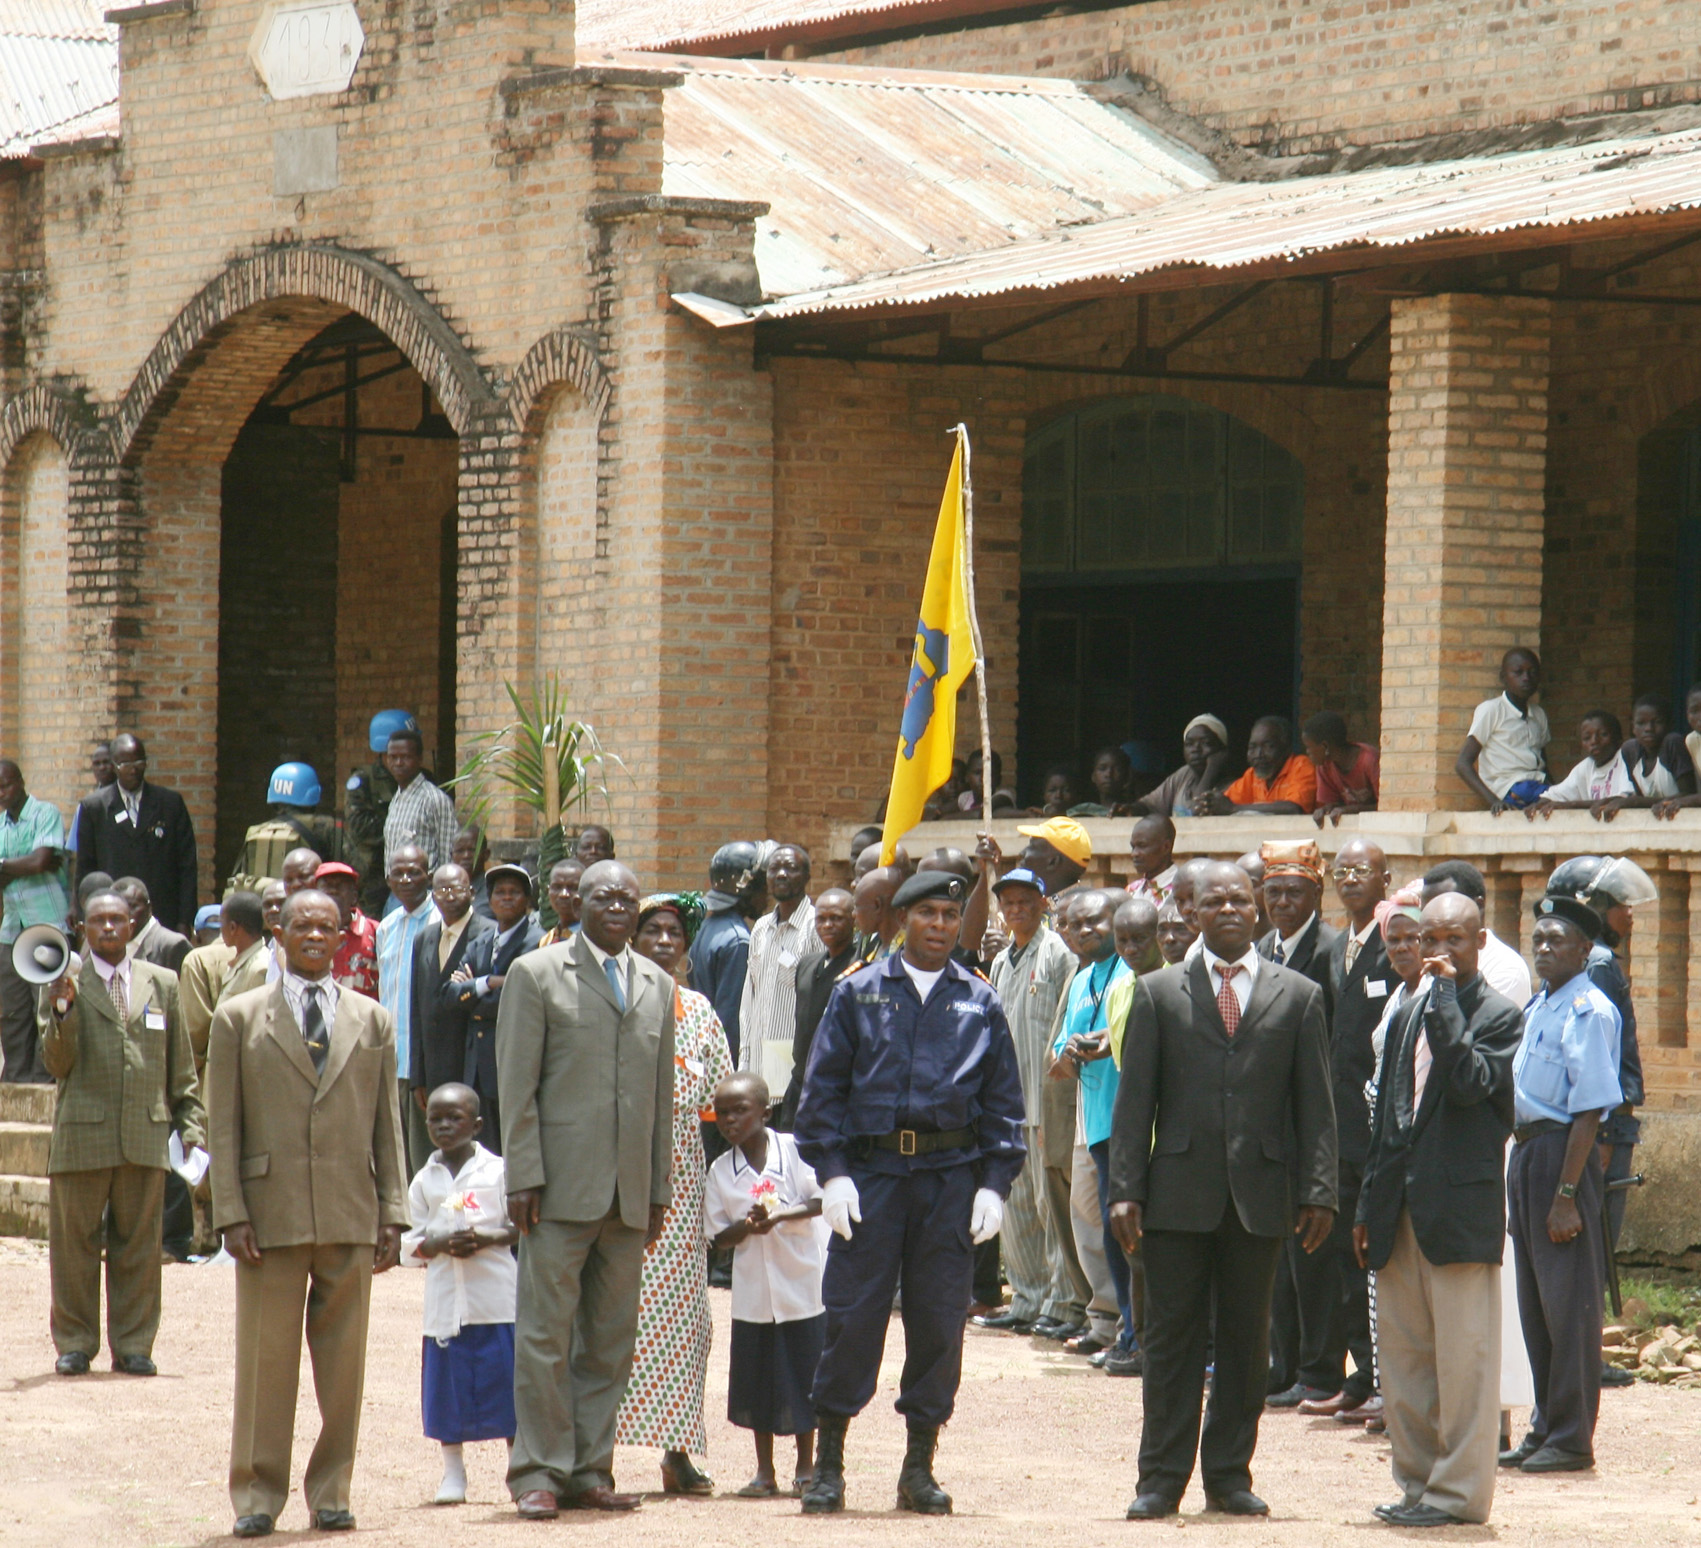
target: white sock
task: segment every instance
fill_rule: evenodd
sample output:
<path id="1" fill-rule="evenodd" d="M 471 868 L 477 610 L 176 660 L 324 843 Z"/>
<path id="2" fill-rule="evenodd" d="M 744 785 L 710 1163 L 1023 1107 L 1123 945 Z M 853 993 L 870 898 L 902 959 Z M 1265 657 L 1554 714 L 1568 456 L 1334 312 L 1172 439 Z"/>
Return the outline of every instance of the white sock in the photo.
<path id="1" fill-rule="evenodd" d="M 438 1503 L 456 1503 L 464 1501 L 466 1492 L 466 1478 L 461 1444 L 442 1443 L 441 1448 L 444 1470 L 436 1498 Z"/>

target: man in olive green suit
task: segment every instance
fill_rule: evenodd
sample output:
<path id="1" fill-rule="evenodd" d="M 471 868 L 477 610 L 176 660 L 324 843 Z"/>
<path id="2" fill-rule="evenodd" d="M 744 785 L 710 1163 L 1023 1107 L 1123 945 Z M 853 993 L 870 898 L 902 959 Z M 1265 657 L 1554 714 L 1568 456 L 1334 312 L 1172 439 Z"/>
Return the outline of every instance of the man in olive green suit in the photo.
<path id="1" fill-rule="evenodd" d="M 342 937 L 341 912 L 330 896 L 308 887 L 285 900 L 278 930 L 285 961 L 279 981 L 220 1001 L 211 1024 L 207 1072 L 214 1221 L 236 1266 L 236 1381 L 229 1481 L 238 1537 L 268 1536 L 287 1498 L 304 1318 L 322 1427 L 302 1481 L 314 1530 L 352 1530 L 349 1499 L 360 1417 L 372 1277 L 397 1263 L 401 1228 L 407 1221 L 393 1022 L 378 1002 L 336 985 L 330 970 Z"/>
<path id="2" fill-rule="evenodd" d="M 162 1213 L 170 1131 L 175 1127 L 187 1152 L 202 1143 L 205 1122 L 190 1044 L 180 1016 L 175 974 L 126 955 L 132 926 L 126 900 L 106 891 L 90 899 L 84 915 L 89 956 L 76 978 L 64 977 L 50 989 L 51 1017 L 42 1042 L 42 1060 L 59 1085 L 49 1157 L 51 1322 L 59 1375 L 85 1374 L 98 1347 L 103 1213 L 106 1221 L 107 1336 L 114 1370 L 135 1375 L 155 1375 L 151 1353 L 161 1311 Z"/>
<path id="3" fill-rule="evenodd" d="M 552 1518 L 560 1507 L 633 1510 L 639 1497 L 614 1493 L 612 1465 L 617 1412 L 631 1372 L 644 1250 L 658 1235 L 671 1195 L 675 988 L 669 975 L 630 948 L 641 902 L 635 876 L 615 860 L 587 868 L 580 882 L 581 932 L 566 942 L 518 957 L 504 982 L 495 1038 L 510 1218 L 521 1231 L 514 1388 L 517 1429 L 507 1479 L 522 1518 Z"/>

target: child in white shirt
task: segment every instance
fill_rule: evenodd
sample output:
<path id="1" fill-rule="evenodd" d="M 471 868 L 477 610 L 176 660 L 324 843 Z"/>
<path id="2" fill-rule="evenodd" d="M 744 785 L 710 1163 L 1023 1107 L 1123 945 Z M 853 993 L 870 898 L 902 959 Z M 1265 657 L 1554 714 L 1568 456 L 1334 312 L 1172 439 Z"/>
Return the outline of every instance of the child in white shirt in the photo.
<path id="1" fill-rule="evenodd" d="M 778 1494 L 773 1455 L 775 1434 L 796 1436 L 797 1464 L 791 1493 L 799 1495 L 812 1479 L 815 1415 L 809 1395 L 824 1342 L 825 1318 L 821 1289 L 825 1260 L 821 1194 L 813 1169 L 801 1160 L 792 1136 L 766 1129 L 770 1090 L 754 1072 L 740 1072 L 720 1082 L 715 1091 L 716 1126 L 732 1148 L 709 1168 L 705 1198 L 705 1232 L 715 1247 L 735 1247 L 732 1272 L 733 1323 L 727 1416 L 732 1424 L 755 1431 L 757 1473 L 737 1494 L 756 1499 Z"/>
<path id="2" fill-rule="evenodd" d="M 1593 710 L 1580 723 L 1579 736 L 1584 756 L 1561 781 L 1548 787 L 1536 801 L 1526 808 L 1526 816 L 1532 820 L 1538 813 L 1545 818 L 1558 809 L 1594 808 L 1603 801 L 1636 794 L 1636 788 L 1620 751 L 1623 738 L 1620 721 L 1608 710 Z"/>
<path id="3" fill-rule="evenodd" d="M 430 1094 L 425 1127 L 438 1148 L 414 1178 L 409 1193 L 410 1228 L 403 1238 L 403 1262 L 427 1267 L 422 1360 L 422 1403 L 425 1434 L 441 1444 L 444 1471 L 434 1504 L 459 1504 L 467 1497 L 462 1446 L 467 1441 L 502 1439 L 511 1444 L 516 1429 L 513 1393 L 517 1266 L 511 1247 L 518 1235 L 508 1220 L 503 1159 L 476 1142 L 482 1125 L 478 1095 L 464 1084 L 444 1084 Z"/>

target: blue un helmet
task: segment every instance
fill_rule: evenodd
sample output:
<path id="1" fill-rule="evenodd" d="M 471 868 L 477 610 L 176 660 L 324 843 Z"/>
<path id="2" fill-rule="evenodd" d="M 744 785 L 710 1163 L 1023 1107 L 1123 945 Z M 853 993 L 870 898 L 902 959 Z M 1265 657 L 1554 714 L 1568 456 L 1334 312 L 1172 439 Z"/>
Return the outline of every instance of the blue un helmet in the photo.
<path id="1" fill-rule="evenodd" d="M 267 795 L 268 804 L 312 809 L 320 801 L 321 789 L 317 774 L 310 765 L 300 762 L 290 762 L 278 766 L 271 774 Z"/>
<path id="2" fill-rule="evenodd" d="M 373 716 L 369 728 L 369 747 L 372 752 L 380 754 L 386 752 L 390 738 L 399 732 L 405 731 L 417 733 L 419 728 L 415 717 L 409 712 L 399 709 L 383 710 Z"/>

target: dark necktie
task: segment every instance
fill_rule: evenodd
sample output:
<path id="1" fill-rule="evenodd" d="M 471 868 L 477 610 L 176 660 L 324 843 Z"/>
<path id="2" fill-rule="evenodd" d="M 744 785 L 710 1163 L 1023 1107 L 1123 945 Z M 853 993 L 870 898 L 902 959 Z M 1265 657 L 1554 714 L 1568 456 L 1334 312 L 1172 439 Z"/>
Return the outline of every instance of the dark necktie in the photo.
<path id="1" fill-rule="evenodd" d="M 107 981 L 109 993 L 120 1027 L 126 1025 L 128 1012 L 125 984 L 120 974 L 115 970 Z"/>
<path id="2" fill-rule="evenodd" d="M 1279 938 L 1272 953 L 1272 960 L 1278 965 L 1285 965 L 1286 957 L 1283 943 Z"/>
<path id="3" fill-rule="evenodd" d="M 303 1037 L 316 1071 L 322 1074 L 328 1053 L 328 1039 L 318 987 L 310 986 L 304 991 L 303 1004 Z"/>
<path id="4" fill-rule="evenodd" d="M 1234 988 L 1234 979 L 1245 969 L 1239 964 L 1225 964 L 1219 964 L 1218 970 L 1221 982 L 1217 1003 L 1228 1035 L 1232 1038 L 1235 1034 L 1241 1018 L 1241 1007 Z"/>

